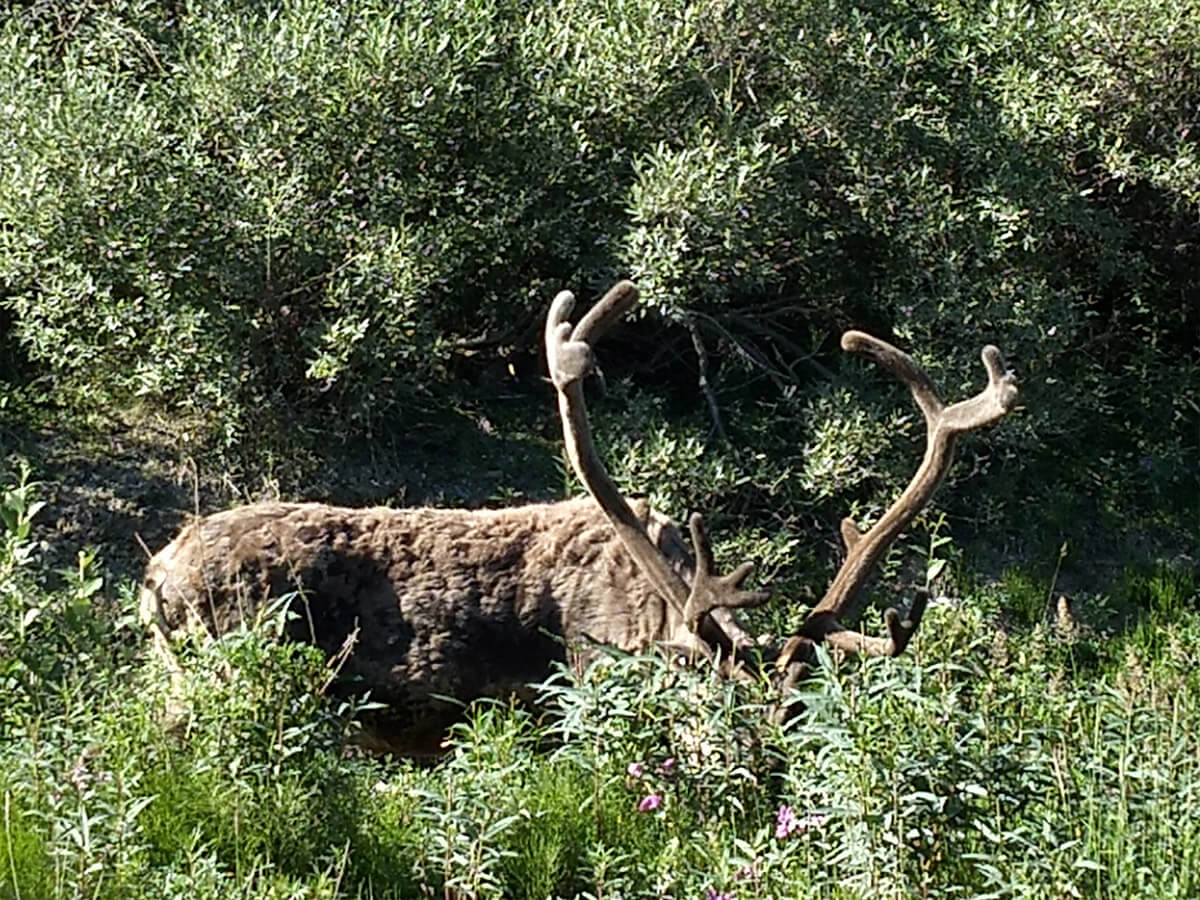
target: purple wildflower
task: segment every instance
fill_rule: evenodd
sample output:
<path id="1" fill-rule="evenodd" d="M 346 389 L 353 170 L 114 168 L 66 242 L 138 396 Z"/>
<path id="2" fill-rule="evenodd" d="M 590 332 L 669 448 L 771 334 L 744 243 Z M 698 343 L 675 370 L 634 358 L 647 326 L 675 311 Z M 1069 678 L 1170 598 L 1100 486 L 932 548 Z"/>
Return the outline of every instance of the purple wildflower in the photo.
<path id="1" fill-rule="evenodd" d="M 642 813 L 655 811 L 661 807 L 663 799 L 658 793 L 651 793 L 641 800 L 636 809 Z"/>
<path id="2" fill-rule="evenodd" d="M 660 773 L 666 777 L 670 777 L 675 773 L 677 765 L 677 760 L 673 757 L 668 757 L 661 762 L 658 768 Z"/>
<path id="3" fill-rule="evenodd" d="M 786 804 L 781 804 L 778 811 L 776 820 L 775 837 L 779 840 L 783 840 L 789 837 L 800 829 L 800 821 L 792 807 Z"/>
<path id="4" fill-rule="evenodd" d="M 734 900 L 733 894 L 726 892 L 719 892 L 712 888 L 707 888 L 705 895 L 705 900 Z"/>
<path id="5" fill-rule="evenodd" d="M 796 814 L 795 810 L 786 804 L 781 804 L 776 819 L 775 838 L 783 840 L 797 834 L 803 834 L 811 830 L 819 830 L 828 822 L 828 815 L 819 813 L 810 813 L 801 818 Z"/>
<path id="6" fill-rule="evenodd" d="M 645 773 L 645 768 L 642 762 L 630 762 L 627 767 L 627 773 L 631 778 L 638 779 L 642 778 Z"/>

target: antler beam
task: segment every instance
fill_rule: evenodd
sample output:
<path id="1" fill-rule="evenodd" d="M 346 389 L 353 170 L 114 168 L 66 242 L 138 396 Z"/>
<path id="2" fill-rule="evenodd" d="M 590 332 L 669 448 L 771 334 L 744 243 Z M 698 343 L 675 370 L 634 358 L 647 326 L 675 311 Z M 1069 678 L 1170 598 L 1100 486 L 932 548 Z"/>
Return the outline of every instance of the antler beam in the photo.
<path id="1" fill-rule="evenodd" d="M 604 468 L 595 449 L 583 394 L 583 379 L 596 368 L 593 350 L 594 343 L 637 302 L 638 290 L 630 281 L 617 283 L 573 329 L 567 319 L 576 299 L 568 290 L 557 294 L 547 317 L 545 336 L 550 376 L 557 390 L 565 444 L 573 468 L 609 518 L 624 546 L 666 603 L 682 618 L 690 634 L 695 637 L 705 616 L 732 608 L 760 605 L 769 597 L 768 592 L 741 589 L 753 566 L 746 562 L 726 577 L 714 574 L 711 546 L 699 514 L 691 515 L 689 527 L 696 563 L 694 579 L 690 588 L 650 539 L 644 527 Z M 699 656 L 711 656 L 711 648 L 698 638 L 688 645 Z M 730 644 L 740 643 L 737 634 L 731 636 L 726 628 L 722 628 Z"/>
<path id="2" fill-rule="evenodd" d="M 947 407 L 937 395 L 929 377 L 912 358 L 887 342 L 857 331 L 847 331 L 842 338 L 842 348 L 872 360 L 908 386 L 927 423 L 927 444 L 924 458 L 906 490 L 865 535 L 848 518 L 842 521 L 841 532 L 848 556 L 823 598 L 811 612 L 802 628 L 802 635 L 812 642 L 823 642 L 845 652 L 873 655 L 896 655 L 902 652 L 919 625 L 928 597 L 920 593 L 904 617 L 894 608 L 885 613 L 888 638 L 868 637 L 843 627 L 837 620 L 850 609 L 875 563 L 930 499 L 950 468 L 956 436 L 992 423 L 1006 415 L 1016 403 L 1018 392 L 1016 376 L 1006 369 L 1002 353 L 990 344 L 981 353 L 988 376 L 988 386 L 976 396 Z M 799 646 L 795 646 L 781 654 L 781 664 L 785 666 Z"/>

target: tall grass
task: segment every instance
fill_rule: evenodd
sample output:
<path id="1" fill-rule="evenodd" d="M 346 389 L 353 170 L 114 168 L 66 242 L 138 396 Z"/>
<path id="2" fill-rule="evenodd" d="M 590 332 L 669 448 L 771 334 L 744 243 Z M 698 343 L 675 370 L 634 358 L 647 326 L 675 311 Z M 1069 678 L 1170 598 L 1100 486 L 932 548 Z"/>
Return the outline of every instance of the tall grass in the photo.
<path id="1" fill-rule="evenodd" d="M 128 585 L 105 592 L 90 560 L 50 581 L 29 534 L 37 489 L 25 476 L 3 491 L 4 528 L 0 550 L 0 897 L 594 897 L 1188 897 L 1200 892 L 1200 681 L 1193 660 L 1200 636 L 1195 579 L 1178 569 L 1129 574 L 1112 599 L 1135 607 L 1133 617 L 1064 632 L 1039 624 L 997 626 L 1004 586 L 932 609 L 912 655 L 821 669 L 804 687 L 805 712 L 782 729 L 764 721 L 765 689 L 671 666 L 657 657 L 606 656 L 577 678 L 561 673 L 543 685 L 540 711 L 478 703 L 450 737 L 446 755 L 434 764 L 368 758 L 346 747 L 356 710 L 325 695 L 327 665 L 312 649 L 275 644 L 269 627 L 206 646 L 185 647 L 189 719 L 169 726 L 161 713 L 160 675 L 141 651 Z"/>

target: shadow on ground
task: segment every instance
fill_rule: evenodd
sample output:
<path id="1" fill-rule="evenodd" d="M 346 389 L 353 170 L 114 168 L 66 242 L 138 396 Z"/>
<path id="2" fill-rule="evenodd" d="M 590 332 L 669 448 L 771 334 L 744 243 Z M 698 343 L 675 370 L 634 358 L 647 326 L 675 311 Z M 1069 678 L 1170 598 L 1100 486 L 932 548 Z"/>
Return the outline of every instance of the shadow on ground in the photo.
<path id="1" fill-rule="evenodd" d="M 287 459 L 276 455 L 260 461 L 190 446 L 177 430 L 159 421 L 116 417 L 90 426 L 57 428 L 0 422 L 0 475 L 13 473 L 20 458 L 28 461 L 46 506 L 35 520 L 37 538 L 44 542 L 43 558 L 47 571 L 74 567 L 80 549 L 95 548 L 114 582 L 140 578 L 147 556 L 167 544 L 190 517 L 257 500 L 318 501 L 350 506 L 496 506 L 555 499 L 563 489 L 556 419 L 550 418 L 501 432 L 486 419 L 461 413 L 368 440 L 327 433 L 290 448 Z"/>

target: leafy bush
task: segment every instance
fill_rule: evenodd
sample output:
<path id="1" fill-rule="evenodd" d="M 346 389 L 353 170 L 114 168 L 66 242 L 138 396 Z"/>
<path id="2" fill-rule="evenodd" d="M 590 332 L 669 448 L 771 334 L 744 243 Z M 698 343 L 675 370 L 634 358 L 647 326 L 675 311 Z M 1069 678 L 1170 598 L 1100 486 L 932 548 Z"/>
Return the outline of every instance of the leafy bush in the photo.
<path id="1" fill-rule="evenodd" d="M 977 380 L 976 351 L 988 339 L 1008 349 L 1026 380 L 1026 421 L 997 438 L 1002 451 L 1073 453 L 1088 461 L 1082 483 L 1120 467 L 1130 488 L 1168 502 L 1190 484 L 1183 460 L 1195 449 L 1195 271 L 1197 157 L 1193 114 L 1200 87 L 1195 10 L 1135 0 L 1078 7 L 956 4 L 744 4 L 567 3 L 531 10 L 517 2 L 191 5 L 168 9 L 139 0 L 127 0 L 67 16 L 55 2 L 10 9 L 0 26 L 7 129 L 0 150 L 0 293 L 30 364 L 80 399 L 134 398 L 199 410 L 231 439 L 270 408 L 285 413 L 331 409 L 364 427 L 381 420 L 390 404 L 451 387 L 450 363 L 463 352 L 537 353 L 537 323 L 548 296 L 562 284 L 589 290 L 625 273 L 638 277 L 662 322 L 694 326 L 727 365 L 726 387 L 767 374 L 786 393 L 731 423 L 739 436 L 762 420 L 781 445 L 796 445 L 796 430 L 769 411 L 782 401 L 789 419 L 822 411 L 803 388 L 820 372 L 828 332 L 851 322 L 895 333 L 952 393 Z M 827 427 L 853 432 L 884 429 L 849 421 Z M 673 354 L 656 356 L 659 377 Z M 1107 434 L 1116 419 L 1128 436 Z"/>
<path id="2" fill-rule="evenodd" d="M 45 504 L 36 498 L 40 485 L 29 480 L 29 464 L 21 463 L 14 482 L 0 489 L 0 636 L 0 686 L 14 698 L 0 712 L 0 737 L 31 717 L 59 712 L 70 703 L 82 671 L 90 669 L 98 648 L 113 641 L 116 625 L 97 604 L 103 582 L 94 552 L 80 552 L 76 569 L 58 573 L 59 588 L 46 589 L 47 575 L 38 564 L 40 547 L 32 535 L 33 520 Z"/>

